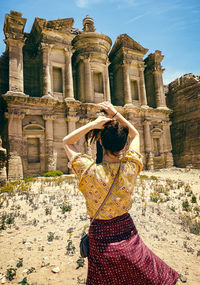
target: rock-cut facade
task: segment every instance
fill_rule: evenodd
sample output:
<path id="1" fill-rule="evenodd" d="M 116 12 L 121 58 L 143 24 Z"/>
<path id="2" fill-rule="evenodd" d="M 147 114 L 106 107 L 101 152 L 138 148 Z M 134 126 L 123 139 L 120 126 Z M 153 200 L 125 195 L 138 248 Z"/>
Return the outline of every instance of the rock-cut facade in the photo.
<path id="1" fill-rule="evenodd" d="M 125 117 L 136 126 L 140 134 L 141 140 L 141 152 L 143 156 L 144 168 L 149 169 L 173 167 L 173 162 L 170 129 L 170 117 L 171 110 L 167 108 L 162 76 L 163 70 L 161 63 L 163 56 L 158 50 L 144 58 L 148 50 L 136 41 L 126 34 L 119 35 L 113 45 L 111 40 L 108 36 L 96 32 L 93 19 L 87 16 L 83 19 L 83 27 L 82 31 L 73 27 L 74 22 L 73 18 L 60 19 L 49 21 L 36 17 L 30 33 L 24 32 L 26 21 L 20 12 L 12 11 L 5 18 L 4 29 L 6 49 L 0 60 L 0 99 L 1 109 L 0 118 L 3 146 L 7 151 L 8 157 L 7 170 L 9 179 L 17 179 L 27 176 L 35 176 L 51 170 L 60 170 L 65 173 L 69 173 L 66 154 L 63 149 L 62 139 L 68 133 L 88 122 L 92 118 L 96 118 L 98 110 L 97 103 L 104 101 L 111 101 Z M 91 151 L 82 138 L 78 146 L 80 150 L 87 153 Z"/>

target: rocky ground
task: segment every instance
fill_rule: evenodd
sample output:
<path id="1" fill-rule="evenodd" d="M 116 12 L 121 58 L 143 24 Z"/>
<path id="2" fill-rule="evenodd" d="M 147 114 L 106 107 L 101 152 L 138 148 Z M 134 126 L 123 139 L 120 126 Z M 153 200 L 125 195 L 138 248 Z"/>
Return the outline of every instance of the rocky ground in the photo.
<path id="1" fill-rule="evenodd" d="M 0 205 L 0 284 L 22 284 L 47 285 L 64 284 L 68 285 L 85 284 L 87 272 L 87 260 L 79 257 L 79 244 L 82 233 L 87 230 L 89 223 L 83 198 L 77 189 L 73 177 L 65 177 L 46 179 L 39 178 L 35 181 L 29 182 L 17 181 L 15 186 L 7 186 L 7 191 L 11 192 L 15 189 L 16 195 L 1 194 Z M 138 179 L 133 198 L 133 206 L 130 212 L 141 236 L 145 243 L 161 258 L 168 264 L 187 277 L 189 285 L 200 285 L 200 170 L 172 168 L 153 172 L 143 171 Z"/>

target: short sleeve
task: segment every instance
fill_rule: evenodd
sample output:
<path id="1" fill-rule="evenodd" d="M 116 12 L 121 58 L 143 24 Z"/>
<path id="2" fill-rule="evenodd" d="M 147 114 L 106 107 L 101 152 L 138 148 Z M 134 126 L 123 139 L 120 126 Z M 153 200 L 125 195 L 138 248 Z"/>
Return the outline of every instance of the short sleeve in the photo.
<path id="1" fill-rule="evenodd" d="M 81 179 L 82 174 L 94 163 L 94 160 L 89 156 L 85 154 L 77 153 L 73 159 L 72 158 L 71 167 L 72 169 L 76 175 L 78 179 Z"/>
<path id="2" fill-rule="evenodd" d="M 131 150 L 129 149 L 126 153 L 126 154 L 122 160 L 124 162 L 126 161 L 131 162 L 136 165 L 138 170 L 137 171 L 137 176 L 140 173 L 143 167 L 143 162 L 142 155 L 139 153 L 133 150 Z"/>

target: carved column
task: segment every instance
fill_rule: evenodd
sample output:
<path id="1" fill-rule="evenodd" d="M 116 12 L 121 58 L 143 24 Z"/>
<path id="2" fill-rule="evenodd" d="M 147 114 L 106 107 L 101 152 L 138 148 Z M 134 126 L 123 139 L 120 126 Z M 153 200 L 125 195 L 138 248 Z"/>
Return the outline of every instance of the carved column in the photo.
<path id="1" fill-rule="evenodd" d="M 146 152 L 150 152 L 152 151 L 151 140 L 150 125 L 151 124 L 150 121 L 145 120 L 143 123 L 144 129 L 144 134 L 145 150 Z"/>
<path id="2" fill-rule="evenodd" d="M 156 69 L 153 71 L 154 79 L 155 90 L 156 100 L 156 104 L 157 108 L 162 107 L 166 107 L 165 97 L 164 90 L 162 83 L 162 70 Z"/>
<path id="3" fill-rule="evenodd" d="M 20 40 L 16 40 L 11 38 L 8 38 L 5 42 L 8 48 L 9 52 L 9 91 L 19 92 L 23 93 L 24 91 L 23 68 L 23 53 L 22 49 L 24 45 L 24 39 Z"/>
<path id="4" fill-rule="evenodd" d="M 47 171 L 57 170 L 56 169 L 56 165 L 57 161 L 56 152 L 54 151 L 53 144 L 53 121 L 55 118 L 55 116 L 49 115 L 43 115 L 43 119 L 45 120 L 45 130 L 46 148 L 46 167 Z"/>
<path id="5" fill-rule="evenodd" d="M 22 49 L 24 45 L 24 28 L 26 23 L 26 19 L 22 17 L 22 13 L 14 11 L 10 11 L 10 14 L 6 14 L 5 17 L 4 26 L 3 30 L 6 38 L 5 43 L 6 43 L 9 56 L 9 90 L 7 95 L 24 96 L 28 96 L 23 93 L 24 91 L 23 68 L 23 51 Z M 15 92 L 15 94 L 8 94 L 12 92 Z"/>
<path id="6" fill-rule="evenodd" d="M 171 122 L 167 121 L 168 122 L 162 122 L 163 130 L 164 140 L 165 142 L 164 147 L 165 163 L 166 168 L 174 166 L 173 165 L 173 158 L 171 150 L 172 151 L 171 139 L 170 128 Z"/>
<path id="7" fill-rule="evenodd" d="M 130 87 L 130 80 L 128 72 L 128 68 L 127 64 L 123 64 L 123 75 L 124 91 L 124 103 L 127 104 L 132 104 L 131 90 Z"/>
<path id="8" fill-rule="evenodd" d="M 140 81 L 139 79 L 140 95 L 140 99 L 141 105 L 146 106 L 147 104 L 146 90 L 145 87 L 144 72 L 144 65 L 139 65 L 139 73 Z"/>
<path id="9" fill-rule="evenodd" d="M 67 117 L 68 127 L 68 134 L 75 130 L 76 128 L 76 122 L 78 121 L 79 117 L 75 116 L 69 116 Z"/>
<path id="10" fill-rule="evenodd" d="M 151 124 L 150 121 L 145 120 L 143 123 L 144 129 L 144 141 L 146 156 L 147 167 L 149 170 L 153 170 L 154 166 L 152 165 L 154 164 L 153 161 L 152 148 L 151 141 L 150 124 Z"/>
<path id="11" fill-rule="evenodd" d="M 65 98 L 74 100 L 74 96 L 73 81 L 72 68 L 71 59 L 72 55 L 72 51 L 66 50 L 65 51 Z"/>
<path id="12" fill-rule="evenodd" d="M 78 116 L 68 115 L 67 120 L 66 118 L 67 124 L 68 134 L 75 130 L 76 128 L 76 123 L 79 119 L 79 118 Z M 70 166 L 68 164 L 68 169 L 69 173 L 73 173 L 73 171 L 72 171 Z"/>
<path id="13" fill-rule="evenodd" d="M 9 111 L 8 113 L 5 113 L 5 115 L 8 120 L 8 131 L 9 151 L 8 172 L 8 179 L 12 180 L 21 179 L 23 178 L 23 167 L 22 163 L 23 151 L 23 147 L 22 126 L 22 121 L 25 115 L 24 113 L 19 112 L 17 113 L 13 111 Z"/>
<path id="14" fill-rule="evenodd" d="M 78 64 L 77 63 L 78 68 L 77 85 L 78 100 L 81 100 L 79 101 L 83 102 L 85 101 L 84 92 L 85 94 L 84 87 L 85 89 L 84 78 L 84 62 L 80 60 Z"/>
<path id="15" fill-rule="evenodd" d="M 42 63 L 43 67 L 42 72 L 42 76 L 43 92 L 43 96 L 50 94 L 51 94 L 51 85 L 50 68 L 50 59 L 49 61 L 50 48 L 48 44 L 43 43 L 42 42 L 40 47 L 42 52 Z"/>
<path id="16" fill-rule="evenodd" d="M 89 58 L 85 58 L 84 61 L 84 67 L 85 83 L 85 101 L 88 103 L 93 102 L 93 93 L 92 82 L 91 69 L 90 64 L 90 60 Z"/>
<path id="17" fill-rule="evenodd" d="M 105 94 L 106 92 L 105 96 L 105 100 L 110 102 L 111 100 L 110 91 L 110 87 L 109 76 L 108 67 L 110 64 L 110 63 L 108 60 L 105 67 Z"/>

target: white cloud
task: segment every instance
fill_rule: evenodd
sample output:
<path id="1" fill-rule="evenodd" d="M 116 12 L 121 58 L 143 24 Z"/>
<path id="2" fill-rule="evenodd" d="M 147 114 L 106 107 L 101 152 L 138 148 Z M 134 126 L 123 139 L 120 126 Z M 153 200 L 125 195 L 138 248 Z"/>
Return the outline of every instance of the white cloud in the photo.
<path id="1" fill-rule="evenodd" d="M 78 8 L 89 8 L 91 5 L 99 3 L 103 1 L 104 0 L 76 0 L 75 3 Z"/>
<path id="2" fill-rule="evenodd" d="M 129 20 L 127 23 L 130 23 L 135 21 L 148 15 L 150 13 L 147 12 L 142 14 L 141 14 Z"/>
<path id="3" fill-rule="evenodd" d="M 89 0 L 79 0 L 75 1 L 75 2 L 77 6 L 77 7 L 82 8 L 87 8 L 89 3 Z"/>
<path id="4" fill-rule="evenodd" d="M 148 4 L 148 1 L 150 0 L 110 0 L 111 3 L 117 4 L 117 7 L 119 8 L 126 7 L 127 9 L 128 5 L 130 8 L 130 6 L 134 7 L 143 5 Z"/>

